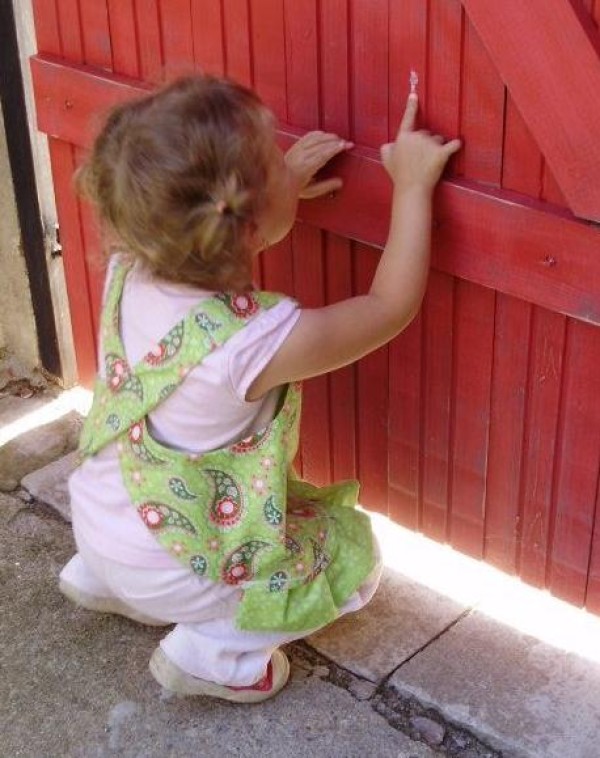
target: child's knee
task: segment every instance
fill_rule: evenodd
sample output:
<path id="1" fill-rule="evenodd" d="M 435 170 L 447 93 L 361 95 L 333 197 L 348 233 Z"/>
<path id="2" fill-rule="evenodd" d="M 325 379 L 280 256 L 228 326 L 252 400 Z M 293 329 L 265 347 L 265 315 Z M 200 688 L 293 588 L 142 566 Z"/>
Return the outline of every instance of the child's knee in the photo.
<path id="1" fill-rule="evenodd" d="M 108 587 L 87 564 L 80 553 L 76 553 L 71 559 L 63 568 L 59 576 L 59 582 L 65 582 L 81 591 L 91 594 L 97 595 L 101 594 L 109 595 L 112 593 Z"/>

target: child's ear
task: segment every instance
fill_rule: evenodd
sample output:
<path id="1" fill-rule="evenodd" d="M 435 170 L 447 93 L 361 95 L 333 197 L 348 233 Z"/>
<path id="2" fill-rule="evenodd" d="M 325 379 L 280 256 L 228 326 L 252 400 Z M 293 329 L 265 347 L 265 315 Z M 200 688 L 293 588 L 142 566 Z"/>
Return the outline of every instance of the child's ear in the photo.
<path id="1" fill-rule="evenodd" d="M 266 248 L 270 245 L 269 241 L 265 239 L 255 221 L 251 221 L 246 223 L 244 231 L 245 247 L 251 251 L 252 255 L 256 255 Z"/>

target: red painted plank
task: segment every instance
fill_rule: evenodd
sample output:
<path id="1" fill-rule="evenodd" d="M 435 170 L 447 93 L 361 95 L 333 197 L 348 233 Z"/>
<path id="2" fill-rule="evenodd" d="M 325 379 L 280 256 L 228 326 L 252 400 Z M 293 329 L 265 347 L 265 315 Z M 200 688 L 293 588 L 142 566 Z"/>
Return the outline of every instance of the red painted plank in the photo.
<path id="1" fill-rule="evenodd" d="M 508 573 L 516 573 L 518 559 L 518 543 L 521 515 L 519 511 L 523 454 L 523 445 L 529 353 L 531 306 L 523 302 L 498 294 L 496 302 L 495 333 L 494 337 L 490 435 L 486 503 L 485 536 L 485 559 Z"/>
<path id="2" fill-rule="evenodd" d="M 135 0 L 136 25 L 138 32 L 139 57 L 140 75 L 143 80 L 150 83 L 160 83 L 164 77 L 163 55 L 161 42 L 160 15 L 158 0 Z"/>
<path id="3" fill-rule="evenodd" d="M 561 420 L 556 459 L 557 473 L 555 495 L 555 512 L 551 553 L 547 579 L 551 592 L 579 606 L 584 604 L 600 461 L 600 386 L 600 329 L 571 320 L 568 324 Z"/>
<path id="4" fill-rule="evenodd" d="M 588 572 L 588 582 L 586 590 L 586 607 L 589 612 L 600 614 L 600 509 L 600 475 L 599 473 L 595 511 L 595 518 L 594 522 L 592 555 Z"/>
<path id="5" fill-rule="evenodd" d="M 349 73 L 348 68 L 348 34 L 340 34 L 340 29 L 346 29 L 348 22 L 348 7 L 347 0 L 330 0 L 320 4 L 320 71 L 321 125 L 323 130 L 335 132 L 346 138 L 350 136 Z"/>
<path id="6" fill-rule="evenodd" d="M 285 28 L 286 85 L 287 91 L 287 121 L 294 126 L 309 130 L 319 128 L 319 95 L 317 4 L 316 0 L 286 0 L 284 4 L 285 16 L 284 24 Z"/>
<path id="7" fill-rule="evenodd" d="M 83 66 L 67 65 L 57 59 L 45 58 L 36 56 L 31 59 L 31 66 L 34 82 L 38 119 L 38 128 L 48 134 L 80 147 L 90 148 L 97 131 L 98 116 L 118 104 L 147 93 L 152 86 L 142 82 L 112 75 L 108 76 L 96 69 Z"/>
<path id="8" fill-rule="evenodd" d="M 507 189 L 523 193 L 535 198 L 539 198 L 542 190 L 542 181 L 543 159 L 538 147 L 510 94 L 508 94 L 505 121 L 504 152 L 502 170 L 502 186 Z"/>
<path id="9" fill-rule="evenodd" d="M 193 73 L 194 69 L 194 55 L 192 31 L 191 0 L 159 0 L 159 14 L 165 73 L 167 79 L 171 79 L 176 77 Z"/>
<path id="10" fill-rule="evenodd" d="M 450 416 L 452 396 L 453 317 L 455 281 L 451 278 L 435 271 L 431 273 L 423 308 L 424 335 L 423 340 L 422 415 L 422 510 L 421 529 L 427 536 L 445 542 L 448 526 L 449 464 L 450 440 Z"/>
<path id="11" fill-rule="evenodd" d="M 452 421 L 454 430 L 451 457 L 451 503 L 450 540 L 453 546 L 461 551 L 478 558 L 483 556 L 486 484 L 490 419 L 490 402 L 495 293 L 467 282 L 458 282 L 455 294 L 453 405 Z"/>
<path id="12" fill-rule="evenodd" d="M 329 375 L 330 399 L 331 464 L 333 481 L 357 477 L 356 448 L 356 366 L 349 366 L 338 370 Z M 350 243 L 341 237 L 332 235 L 325 235 L 325 266 L 326 300 L 329 304 L 352 297 L 352 252 Z"/>
<path id="13" fill-rule="evenodd" d="M 584 224 L 572 223 L 567 216 L 546 212 L 534 203 L 528 206 L 520 204 L 518 199 L 503 192 L 484 195 L 470 190 L 466 186 L 448 183 L 440 190 L 440 202 L 435 213 L 438 226 L 434 230 L 434 267 L 460 277 L 541 306 L 568 314 L 600 325 L 600 260 L 597 254 L 600 237 L 600 231 Z M 495 196 L 499 202 L 489 202 Z"/>
<path id="14" fill-rule="evenodd" d="M 541 197 L 546 201 L 562 207 L 568 207 L 568 204 L 562 191 L 554 175 L 547 162 L 548 161 L 544 161 L 542 175 L 542 190 Z"/>
<path id="15" fill-rule="evenodd" d="M 267 290 L 292 295 L 294 291 L 293 266 L 291 239 L 290 234 L 286 238 L 277 244 L 270 247 L 261 254 L 263 279 L 263 287 Z"/>
<path id="16" fill-rule="evenodd" d="M 77 0 L 56 0 L 56 4 L 58 15 L 61 44 L 61 54 L 70 61 L 77 62 L 82 62 L 84 56 L 81 29 L 81 21 L 79 7 Z"/>
<path id="17" fill-rule="evenodd" d="M 232 78 L 247 86 L 252 86 L 252 66 L 250 46 L 250 24 L 248 3 L 237 0 L 223 0 L 223 16 L 225 44 L 225 58 L 227 74 Z"/>
<path id="18" fill-rule="evenodd" d="M 461 68 L 463 25 L 463 13 L 460 0 L 444 0 L 431 4 L 430 10 L 428 64 L 425 97 L 426 95 L 427 128 L 448 138 L 453 138 L 459 135 L 461 129 L 460 118 Z"/>
<path id="19" fill-rule="evenodd" d="M 132 77 L 137 77 L 141 75 L 139 63 L 137 31 L 135 13 L 135 0 L 108 0 L 108 8 L 113 70 L 117 73 Z"/>
<path id="20" fill-rule="evenodd" d="M 352 137 L 355 142 L 375 148 L 388 141 L 388 39 L 389 17 L 388 0 L 350 0 L 351 67 L 353 128 Z"/>
<path id="21" fill-rule="evenodd" d="M 428 84 L 427 35 L 429 4 L 420 0 L 406 0 L 402 3 L 392 2 L 389 8 L 389 57 L 388 90 L 389 94 L 388 111 L 388 139 L 393 139 L 397 132 L 405 107 L 409 86 L 410 71 L 415 70 L 420 77 L 419 90 L 421 109 L 421 116 L 426 118 Z"/>
<path id="22" fill-rule="evenodd" d="M 534 203 L 524 204 L 522 197 L 506 192 L 484 191 L 465 182 L 444 182 L 437 196 L 434 254 L 434 267 L 447 273 L 482 284 L 527 301 L 594 323 L 600 323 L 600 258 L 597 254 L 600 232 L 597 228 L 570 218 L 568 214 L 551 213 L 546 206 Z M 38 55 L 32 59 L 39 127 L 47 133 L 78 145 L 89 145 L 95 131 L 94 116 L 113 105 L 145 91 L 144 86 L 119 77 L 98 75 L 97 71 L 61 63 Z M 345 190 L 335 197 L 301 204 L 299 218 L 329 231 L 383 247 L 387 234 L 391 186 L 375 153 L 365 148 L 338 160 L 336 171 L 345 181 Z M 281 143 L 289 146 L 295 137 L 282 131 Z"/>
<path id="23" fill-rule="evenodd" d="M 36 34 L 37 48 L 39 52 L 53 55 L 60 56 L 61 52 L 58 12 L 55 0 L 32 0 L 32 7 Z"/>
<path id="24" fill-rule="evenodd" d="M 465 28 L 462 86 L 462 100 L 461 131 L 465 142 L 461 156 L 461 164 L 465 177 L 496 186 L 500 186 L 502 167 L 503 132 L 505 90 L 494 65 L 472 25 L 468 23 Z"/>
<path id="25" fill-rule="evenodd" d="M 225 73 L 224 39 L 221 0 L 191 0 L 191 8 L 194 60 L 201 70 L 207 73 L 221 75 Z"/>
<path id="26" fill-rule="evenodd" d="M 109 70 L 112 70 L 112 57 L 111 40 L 108 16 L 107 0 L 79 0 L 84 57 L 82 61 L 90 65 Z"/>
<path id="27" fill-rule="evenodd" d="M 87 289 L 90 302 L 93 332 L 95 336 L 99 334 L 100 319 L 105 272 L 105 263 L 96 214 L 91 205 L 77 199 L 78 213 L 81 223 L 81 231 L 83 246 L 83 256 L 87 282 Z M 81 165 L 85 157 L 84 151 L 75 148 L 74 153 L 76 168 Z"/>
<path id="28" fill-rule="evenodd" d="M 527 399 L 526 423 L 523 450 L 522 493 L 520 556 L 519 573 L 524 580 L 538 587 L 545 587 L 548 544 L 552 506 L 553 477 L 562 379 L 566 318 L 558 314 L 535 308 L 532 315 L 530 367 L 526 393 Z"/>
<path id="29" fill-rule="evenodd" d="M 250 0 L 251 18 L 251 34 L 254 86 L 260 96 L 274 112 L 279 119 L 287 120 L 287 98 L 283 3 L 279 0 Z"/>
<path id="30" fill-rule="evenodd" d="M 358 399 L 357 420 L 357 446 L 358 478 L 361 484 L 361 503 L 370 509 L 386 514 L 388 510 L 388 431 L 390 427 L 388 403 L 388 347 L 384 346 L 360 360 L 357 365 L 357 395 Z M 354 284 L 358 295 L 369 291 L 377 265 L 379 256 L 378 251 L 359 245 L 353 246 Z"/>
<path id="31" fill-rule="evenodd" d="M 303 402 L 304 408 L 301 437 L 303 476 L 318 486 L 331 482 L 330 461 L 330 437 L 328 383 L 326 375 L 307 380 L 304 384 Z M 322 239 L 322 234 L 319 230 L 299 223 L 292 231 L 292 243 L 295 295 L 303 308 L 321 308 L 325 302 Z"/>
<path id="32" fill-rule="evenodd" d="M 558 180 L 573 212 L 580 217 L 600 220 L 600 144 L 598 137 L 600 126 L 600 99 L 590 95 L 600 91 L 597 31 L 584 25 L 573 3 L 569 0 L 505 0 L 501 3 L 490 3 L 486 0 L 463 0 L 464 6 L 524 118 Z"/>
<path id="33" fill-rule="evenodd" d="M 81 232 L 81 222 L 78 205 L 72 189 L 72 179 L 75 166 L 72 148 L 66 143 L 50 139 L 49 144 L 54 185 L 56 193 L 57 213 L 60 226 L 65 276 L 70 306 L 70 310 L 79 382 L 87 386 L 92 386 L 96 373 L 96 334 L 93 324 Z"/>
<path id="34" fill-rule="evenodd" d="M 388 452 L 389 514 L 396 521 L 409 528 L 417 528 L 420 524 L 420 493 L 419 488 L 421 464 L 421 393 L 422 389 L 421 364 L 422 321 L 419 315 L 403 333 L 389 344 L 389 435 Z"/>

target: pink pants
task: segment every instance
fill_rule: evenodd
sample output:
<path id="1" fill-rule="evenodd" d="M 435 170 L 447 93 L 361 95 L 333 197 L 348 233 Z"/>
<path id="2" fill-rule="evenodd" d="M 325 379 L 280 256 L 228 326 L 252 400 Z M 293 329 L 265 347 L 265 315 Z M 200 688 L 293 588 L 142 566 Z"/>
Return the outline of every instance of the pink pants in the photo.
<path id="1" fill-rule="evenodd" d="M 174 562 L 173 568 L 141 568 L 118 563 L 96 553 L 93 548 L 78 538 L 79 551 L 63 569 L 61 576 L 82 591 L 103 598 L 116 597 L 144 615 L 166 623 L 176 623 L 175 628 L 161 641 L 160 646 L 171 661 L 189 674 L 220 684 L 239 686 L 251 685 L 263 676 L 273 651 L 283 644 L 306 637 L 311 633 L 253 632 L 237 629 L 234 622 L 240 591 L 234 587 L 201 578 Z M 349 599 L 340 611 L 340 615 L 357 611 L 368 603 L 377 589 L 382 569 L 379 551 L 376 544 L 377 564 L 365 583 Z"/>

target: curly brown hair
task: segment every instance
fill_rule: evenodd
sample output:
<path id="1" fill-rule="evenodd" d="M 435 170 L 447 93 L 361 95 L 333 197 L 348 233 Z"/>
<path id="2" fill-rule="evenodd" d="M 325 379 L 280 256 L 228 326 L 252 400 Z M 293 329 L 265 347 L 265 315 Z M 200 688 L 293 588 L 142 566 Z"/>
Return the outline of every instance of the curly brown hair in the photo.
<path id="1" fill-rule="evenodd" d="M 274 138 L 271 114 L 253 92 L 229 80 L 199 75 L 179 80 L 148 96 L 120 105 L 110 112 L 88 159 L 78 172 L 77 185 L 83 195 L 95 204 L 104 228 L 118 243 L 109 246 L 108 253 L 118 251 L 143 263 L 157 276 L 165 280 L 193 284 L 207 289 L 242 291 L 250 285 L 252 274 L 252 253 L 249 247 L 249 235 L 265 205 L 270 155 Z"/>

